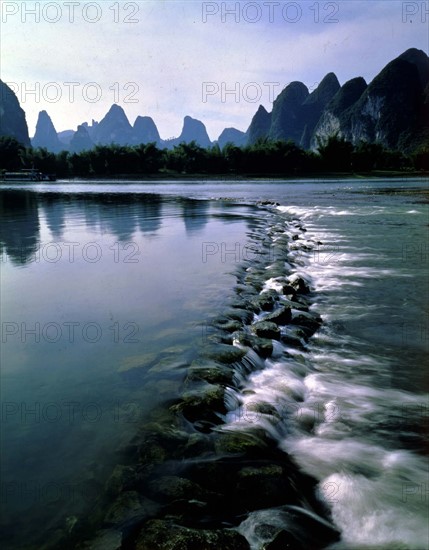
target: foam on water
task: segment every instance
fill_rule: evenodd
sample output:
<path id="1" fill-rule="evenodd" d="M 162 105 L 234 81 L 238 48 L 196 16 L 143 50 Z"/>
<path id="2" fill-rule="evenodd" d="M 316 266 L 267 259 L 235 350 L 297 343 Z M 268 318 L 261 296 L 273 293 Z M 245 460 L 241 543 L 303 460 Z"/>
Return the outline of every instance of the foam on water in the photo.
<path id="1" fill-rule="evenodd" d="M 274 354 L 263 366 L 243 379 L 241 391 L 235 390 L 227 418 L 227 429 L 246 429 L 249 423 L 262 426 L 294 460 L 300 469 L 317 479 L 321 498 L 330 507 L 334 523 L 341 532 L 341 541 L 331 548 L 352 550 L 382 548 L 417 549 L 428 548 L 428 475 L 427 462 L 421 453 L 405 448 L 401 440 L 416 436 L 416 428 L 427 416 L 427 395 L 391 387 L 393 355 L 373 348 L 366 340 L 347 331 L 341 323 L 365 323 L 379 313 L 391 309 L 388 303 L 360 303 L 350 292 L 354 289 L 365 289 L 368 281 L 412 280 L 410 265 L 390 265 L 386 254 L 363 240 L 357 244 L 353 232 L 342 234 L 331 221 L 338 217 L 375 217 L 388 213 L 387 207 L 294 207 L 279 206 L 278 211 L 285 217 L 284 232 L 290 237 L 285 270 L 290 283 L 302 277 L 315 291 L 315 298 L 310 308 L 322 316 L 324 325 L 301 350 L 276 341 Z M 238 528 L 256 550 L 265 542 L 257 525 L 294 529 L 281 509 L 253 512 Z M 281 293 L 283 282 L 275 278 L 267 278 L 262 291 L 274 290 Z M 314 255 L 321 241 L 325 244 L 324 255 Z M 272 241 L 282 239 L 278 233 Z M 293 316 L 304 312 L 293 310 Z M 418 214 L 411 209 L 407 214 Z"/>

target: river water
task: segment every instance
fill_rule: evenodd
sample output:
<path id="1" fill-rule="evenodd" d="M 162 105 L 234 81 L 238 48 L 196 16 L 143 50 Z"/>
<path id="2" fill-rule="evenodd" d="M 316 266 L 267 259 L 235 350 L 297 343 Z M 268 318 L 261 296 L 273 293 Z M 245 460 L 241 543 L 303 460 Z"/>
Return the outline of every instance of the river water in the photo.
<path id="1" fill-rule="evenodd" d="M 429 331 L 428 242 L 429 214 L 426 181 L 415 179 L 377 180 L 190 182 L 59 182 L 52 184 L 3 186 L 0 191 L 1 294 L 2 504 L 3 543 L 9 548 L 36 548 L 58 528 L 69 528 L 90 510 L 120 454 L 153 408 L 177 397 L 188 366 L 210 331 L 209 320 L 222 309 L 233 294 L 237 268 L 255 252 L 255 234 L 288 235 L 290 244 L 284 264 L 285 277 L 302 276 L 313 289 L 311 308 L 324 322 L 299 354 L 293 346 L 277 343 L 274 354 L 259 369 L 244 376 L 239 388 L 230 389 L 225 428 L 241 430 L 250 424 L 262 426 L 303 472 L 318 480 L 318 497 L 326 503 L 342 539 L 334 548 L 427 548 L 428 482 L 427 444 Z M 280 510 L 254 510 L 236 527 L 256 550 L 265 543 L 257 524 L 281 525 L 285 520 Z M 271 404 L 277 415 L 252 414 L 254 402 Z M 263 291 L 276 288 L 276 279 L 266 278 Z M 261 209 L 261 200 L 278 203 Z"/>

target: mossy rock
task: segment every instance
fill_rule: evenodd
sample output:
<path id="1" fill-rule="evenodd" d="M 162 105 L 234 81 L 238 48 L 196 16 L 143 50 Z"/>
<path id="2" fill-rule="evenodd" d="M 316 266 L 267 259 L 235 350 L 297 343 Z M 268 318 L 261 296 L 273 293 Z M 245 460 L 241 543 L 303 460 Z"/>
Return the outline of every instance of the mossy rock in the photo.
<path id="1" fill-rule="evenodd" d="M 223 312 L 223 316 L 227 319 L 238 321 L 244 324 L 250 323 L 253 319 L 253 312 L 246 309 L 234 308 L 230 308 Z"/>
<path id="2" fill-rule="evenodd" d="M 146 425 L 140 433 L 141 442 L 139 450 L 139 460 L 140 464 L 146 467 L 146 470 L 152 470 L 156 466 L 163 463 L 167 460 L 181 455 L 181 452 L 188 442 L 189 434 L 174 427 L 168 427 L 162 424 L 151 423 Z"/>
<path id="3" fill-rule="evenodd" d="M 205 384 L 200 389 L 184 394 L 181 401 L 170 408 L 175 412 L 182 413 L 185 418 L 191 422 L 202 420 L 216 423 L 220 423 L 221 421 L 217 413 L 225 414 L 226 410 L 224 400 L 224 387 L 212 384 Z"/>
<path id="4" fill-rule="evenodd" d="M 319 317 L 314 317 L 304 312 L 297 315 L 295 315 L 291 322 L 294 325 L 298 325 L 306 335 L 308 337 L 312 336 L 319 328 L 322 323 L 322 319 Z"/>
<path id="5" fill-rule="evenodd" d="M 213 326 L 222 330 L 226 332 L 232 333 L 233 332 L 241 329 L 243 323 L 237 320 L 223 319 L 218 319 L 213 322 Z"/>
<path id="6" fill-rule="evenodd" d="M 195 499 L 200 500 L 205 499 L 206 493 L 202 487 L 189 479 L 177 476 L 163 476 L 153 480 L 149 485 L 150 496 L 158 501 L 165 502 L 169 502 L 182 499 L 189 500 Z"/>
<path id="7" fill-rule="evenodd" d="M 252 325 L 251 329 L 258 337 L 279 340 L 281 335 L 279 327 L 274 322 L 264 321 L 260 321 Z"/>
<path id="8" fill-rule="evenodd" d="M 280 278 L 284 276 L 286 271 L 286 269 L 283 265 L 282 267 L 270 267 L 270 268 L 266 270 L 266 277 L 271 278 Z"/>
<path id="9" fill-rule="evenodd" d="M 273 352 L 273 345 L 272 340 L 265 338 L 261 338 L 253 334 L 251 334 L 240 331 L 234 334 L 234 337 L 238 340 L 240 344 L 251 348 L 263 358 L 267 358 L 271 356 Z"/>
<path id="10" fill-rule="evenodd" d="M 136 541 L 136 550 L 249 550 L 250 546 L 244 537 L 235 531 L 226 529 L 220 530 L 205 530 L 193 529 L 177 525 L 170 521 L 166 520 L 152 520 L 145 524 Z"/>
<path id="11" fill-rule="evenodd" d="M 258 275 L 260 276 L 250 273 L 246 275 L 245 280 L 246 285 L 251 287 L 257 291 L 258 292 L 262 291 L 264 283 L 264 279 L 263 275 Z"/>
<path id="12" fill-rule="evenodd" d="M 246 284 L 240 283 L 234 287 L 235 292 L 236 292 L 240 299 L 245 299 L 252 300 L 259 292 L 262 288 L 259 290 L 253 287 Z"/>
<path id="13" fill-rule="evenodd" d="M 213 442 L 209 436 L 198 433 L 194 433 L 189 436 L 188 442 L 185 447 L 183 453 L 185 458 L 194 457 L 199 457 L 211 454 L 214 450 Z"/>
<path id="14" fill-rule="evenodd" d="M 227 366 L 223 365 L 210 364 L 206 365 L 200 365 L 197 363 L 192 365 L 188 370 L 187 381 L 203 380 L 212 384 L 231 385 L 233 379 L 234 373 L 233 369 Z"/>
<path id="15" fill-rule="evenodd" d="M 254 312 L 257 310 L 254 305 L 251 299 L 243 296 L 241 297 L 237 297 L 233 298 L 230 302 L 230 307 L 233 308 L 241 309 L 245 309 L 249 311 Z"/>
<path id="16" fill-rule="evenodd" d="M 154 516 L 159 508 L 158 504 L 146 498 L 141 498 L 136 491 L 127 491 L 120 494 L 116 501 L 111 505 L 105 517 L 105 523 L 109 525 L 117 526 L 117 527 L 136 523 Z"/>
<path id="17" fill-rule="evenodd" d="M 270 290 L 263 293 L 253 300 L 253 306 L 259 310 L 266 311 L 271 311 L 273 308 L 275 303 L 278 298 L 278 294 L 275 290 Z"/>
<path id="18" fill-rule="evenodd" d="M 103 529 L 97 533 L 96 537 L 92 541 L 84 543 L 85 550 L 122 550 L 122 535 L 121 531 L 111 529 Z"/>
<path id="19" fill-rule="evenodd" d="M 292 314 L 290 306 L 282 306 L 271 313 L 264 317 L 264 321 L 268 321 L 276 323 L 278 325 L 285 325 L 289 323 L 292 319 Z"/>
<path id="20" fill-rule="evenodd" d="M 106 482 L 105 486 L 105 490 L 107 494 L 112 495 L 117 495 L 123 491 L 128 487 L 132 487 L 135 481 L 136 475 L 135 471 L 132 467 L 123 465 L 116 465 L 112 473 Z"/>
<path id="21" fill-rule="evenodd" d="M 258 428 L 253 430 L 241 431 L 227 431 L 219 432 L 217 439 L 215 441 L 215 448 L 217 453 L 221 455 L 225 453 L 230 454 L 247 455 L 251 455 L 251 456 L 264 454 L 269 446 L 264 432 Z"/>
<path id="22" fill-rule="evenodd" d="M 236 346 L 224 344 L 219 344 L 215 345 L 209 345 L 205 346 L 202 352 L 202 356 L 212 360 L 217 361 L 224 364 L 229 364 L 240 361 L 246 353 L 246 351 Z"/>
<path id="23" fill-rule="evenodd" d="M 289 334 L 282 334 L 281 339 L 281 341 L 287 345 L 295 347 L 302 348 L 303 346 L 303 342 L 302 342 L 300 337 L 299 337 L 295 334 L 287 333 Z M 304 335 L 303 338 L 306 339 L 306 335 Z"/>

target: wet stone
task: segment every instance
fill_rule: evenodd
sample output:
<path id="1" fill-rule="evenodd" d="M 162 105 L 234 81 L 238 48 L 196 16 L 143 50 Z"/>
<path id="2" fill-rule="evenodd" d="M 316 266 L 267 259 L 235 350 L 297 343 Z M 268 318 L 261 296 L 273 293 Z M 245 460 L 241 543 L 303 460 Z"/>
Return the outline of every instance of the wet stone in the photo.
<path id="1" fill-rule="evenodd" d="M 291 322 L 292 324 L 300 326 L 302 331 L 304 331 L 307 336 L 313 335 L 318 329 L 322 323 L 322 319 L 319 317 L 314 317 L 308 314 L 301 313 L 294 316 Z"/>
<path id="2" fill-rule="evenodd" d="M 293 309 L 294 309 L 307 312 L 309 308 L 307 302 L 303 299 L 297 296 L 296 295 L 294 300 L 287 299 L 287 298 L 282 300 L 283 302 Z"/>
<path id="3" fill-rule="evenodd" d="M 338 541 L 340 537 L 338 532 L 333 525 L 319 516 L 310 515 L 301 509 L 294 508 L 287 510 L 288 522 L 296 527 L 293 534 L 284 530 L 282 530 L 266 548 L 272 550 L 282 550 L 285 548 L 296 548 L 299 550 L 304 550 L 310 548 L 317 550 L 323 549 Z"/>
<path id="4" fill-rule="evenodd" d="M 231 308 L 224 312 L 222 317 L 228 320 L 238 321 L 243 324 L 249 324 L 253 319 L 253 313 L 245 309 L 235 308 Z"/>
<path id="5" fill-rule="evenodd" d="M 275 266 L 268 269 L 267 268 L 266 275 L 270 278 L 280 278 L 284 276 L 286 271 L 285 267 L 283 266 Z"/>
<path id="6" fill-rule="evenodd" d="M 99 532 L 96 538 L 90 542 L 85 544 L 85 550 L 121 550 L 122 546 L 122 532 L 115 530 L 107 530 L 107 529 Z"/>
<path id="7" fill-rule="evenodd" d="M 279 413 L 273 405 L 269 403 L 265 402 L 255 402 L 247 404 L 246 410 L 252 413 L 257 413 L 252 416 L 256 416 L 259 414 L 265 415 L 269 415 L 274 417 L 279 418 Z"/>
<path id="8" fill-rule="evenodd" d="M 273 312 L 264 317 L 263 321 L 268 321 L 276 323 L 278 325 L 285 325 L 289 323 L 292 319 L 292 314 L 290 306 L 282 306 Z"/>
<path id="9" fill-rule="evenodd" d="M 303 343 L 306 339 L 306 335 L 301 330 L 301 336 L 295 333 L 291 333 L 283 334 L 281 336 L 281 341 L 285 344 L 294 347 L 302 348 L 303 347 Z"/>
<path id="10" fill-rule="evenodd" d="M 183 395 L 182 400 L 177 404 L 172 406 L 171 410 L 182 413 L 185 418 L 191 422 L 203 420 L 217 424 L 221 422 L 218 413 L 226 414 L 224 399 L 224 389 L 218 385 L 205 384 L 201 389 Z"/>
<path id="11" fill-rule="evenodd" d="M 128 491 L 121 494 L 109 509 L 105 517 L 105 523 L 117 526 L 118 527 L 126 525 L 129 526 L 152 516 L 156 513 L 159 507 L 156 503 L 146 498 L 140 498 L 139 494 L 135 491 Z"/>
<path id="12" fill-rule="evenodd" d="M 232 345 L 233 341 L 231 333 L 224 331 L 218 330 L 214 333 L 209 332 L 210 328 L 208 328 L 208 332 L 203 336 L 205 343 L 210 344 L 221 344 Z M 241 327 L 241 323 L 239 326 Z"/>
<path id="13" fill-rule="evenodd" d="M 238 473 L 238 479 L 236 488 L 236 492 L 238 500 L 246 504 L 248 508 L 258 508 L 276 506 L 296 501 L 296 492 L 291 486 L 286 477 L 281 466 L 274 464 L 257 467 L 246 467 L 241 469 Z"/>
<path id="14" fill-rule="evenodd" d="M 292 283 L 291 281 L 291 286 L 295 289 L 297 293 L 302 294 L 307 294 L 311 292 L 311 290 L 308 284 L 301 277 L 297 277 Z"/>
<path id="15" fill-rule="evenodd" d="M 242 283 L 238 284 L 234 287 L 235 291 L 239 296 L 240 298 L 251 299 L 256 296 L 259 292 L 256 288 L 254 288 L 246 284 Z"/>
<path id="16" fill-rule="evenodd" d="M 273 345 L 272 340 L 265 338 L 261 338 L 253 334 L 242 332 L 234 333 L 234 337 L 238 340 L 241 345 L 247 346 L 251 348 L 263 358 L 267 358 L 271 356 L 273 352 Z"/>
<path id="17" fill-rule="evenodd" d="M 215 448 L 217 453 L 220 454 L 226 453 L 244 455 L 262 455 L 266 452 L 268 445 L 265 434 L 262 430 L 258 429 L 253 429 L 255 430 L 241 431 L 220 432 L 216 441 L 215 442 Z"/>
<path id="18" fill-rule="evenodd" d="M 296 296 L 296 292 L 295 288 L 288 284 L 287 284 L 283 286 L 282 291 L 283 295 L 285 295 L 288 299 L 293 300 L 294 300 Z"/>
<path id="19" fill-rule="evenodd" d="M 301 544 L 300 540 L 296 538 L 293 534 L 283 530 L 275 536 L 274 540 L 269 543 L 265 546 L 265 550 L 284 550 L 288 549 L 299 550 L 306 550 L 304 546 Z"/>
<path id="20" fill-rule="evenodd" d="M 162 502 L 168 502 L 181 499 L 195 499 L 200 500 L 205 498 L 205 491 L 200 485 L 188 479 L 176 476 L 163 476 L 156 479 L 149 484 L 149 488 L 151 497 Z"/>
<path id="21" fill-rule="evenodd" d="M 188 370 L 187 380 L 191 381 L 200 380 L 204 380 L 212 384 L 231 385 L 233 379 L 234 373 L 233 369 L 224 365 L 218 365 L 214 364 L 210 365 L 203 365 L 193 364 Z"/>
<path id="22" fill-rule="evenodd" d="M 259 310 L 266 311 L 271 311 L 273 308 L 276 301 L 278 297 L 278 293 L 274 290 L 270 290 L 263 293 L 253 300 L 253 306 Z"/>
<path id="23" fill-rule="evenodd" d="M 258 337 L 271 339 L 280 340 L 280 330 L 278 326 L 274 322 L 264 321 L 260 321 L 256 323 L 251 327 L 252 330 Z"/>
<path id="24" fill-rule="evenodd" d="M 252 302 L 253 301 L 249 298 L 242 297 L 238 297 L 232 300 L 231 300 L 230 304 L 231 308 L 244 309 L 251 311 L 255 311 L 255 307 Z"/>
<path id="25" fill-rule="evenodd" d="M 244 537 L 235 531 L 226 529 L 218 530 L 205 530 L 193 529 L 177 525 L 167 520 L 150 520 L 143 528 L 137 539 L 136 546 L 136 550 L 249 550 L 250 548 L 248 543 Z"/>
<path id="26" fill-rule="evenodd" d="M 188 442 L 184 450 L 184 457 L 200 457 L 210 453 L 214 450 L 212 442 L 210 438 L 206 435 L 199 433 L 194 433 L 189 436 Z"/>
<path id="27" fill-rule="evenodd" d="M 246 285 L 253 287 L 256 291 L 260 292 L 263 288 L 264 282 L 264 275 L 259 275 L 250 274 L 246 275 L 245 280 Z"/>
<path id="28" fill-rule="evenodd" d="M 242 325 L 241 321 L 225 319 L 223 320 L 217 320 L 213 322 L 214 326 L 223 330 L 230 333 L 241 329 Z"/>
<path id="29" fill-rule="evenodd" d="M 135 472 L 132 467 L 121 465 L 116 465 L 112 473 L 108 479 L 105 485 L 105 492 L 111 495 L 116 495 L 123 491 L 127 487 L 129 487 L 133 485 L 135 478 Z"/>
<path id="30" fill-rule="evenodd" d="M 236 346 L 224 344 L 218 344 L 216 345 L 209 345 L 205 346 L 202 352 L 203 357 L 216 361 L 223 364 L 229 364 L 240 361 L 246 353 L 246 351 Z"/>
<path id="31" fill-rule="evenodd" d="M 155 467 L 169 459 L 180 455 L 184 447 L 188 441 L 188 434 L 176 428 L 163 424 L 152 423 L 145 426 L 141 433 L 141 442 L 139 453 L 140 464 L 150 471 Z"/>

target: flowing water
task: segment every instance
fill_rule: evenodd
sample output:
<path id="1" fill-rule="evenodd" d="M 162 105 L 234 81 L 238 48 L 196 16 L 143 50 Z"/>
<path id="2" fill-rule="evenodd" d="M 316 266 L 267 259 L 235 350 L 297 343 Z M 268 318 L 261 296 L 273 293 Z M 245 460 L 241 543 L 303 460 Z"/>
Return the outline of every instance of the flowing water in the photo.
<path id="1" fill-rule="evenodd" d="M 33 186 L 4 186 L 0 191 L 2 261 L 1 270 L 2 527 L 4 543 L 11 548 L 37 547 L 48 532 L 73 523 L 91 507 L 122 450 L 154 407 L 174 398 L 197 349 L 203 345 L 208 320 L 221 311 L 233 293 L 237 269 L 248 257 L 257 236 L 268 237 L 267 266 L 276 261 L 275 240 L 288 235 L 289 248 L 282 259 L 286 278 L 303 277 L 313 289 L 311 309 L 324 320 L 321 327 L 303 347 L 276 342 L 273 355 L 252 372 L 241 375 L 240 386 L 229 392 L 225 429 L 238 430 L 260 424 L 300 468 L 318 481 L 318 497 L 327 504 L 342 538 L 335 548 L 427 548 L 428 535 L 428 478 L 427 447 L 429 330 L 428 243 L 429 212 L 424 180 L 411 180 L 371 180 L 123 183 L 63 182 Z M 281 526 L 289 522 L 281 509 L 252 511 L 238 527 L 255 550 L 266 542 L 257 525 Z M 278 288 L 277 278 L 266 278 L 262 292 Z M 254 403 L 270 404 L 269 414 L 255 413 Z M 259 201 L 275 201 L 277 205 L 261 209 Z"/>

